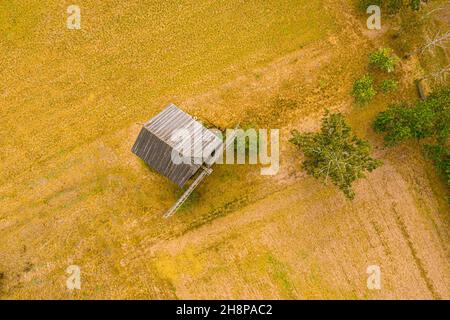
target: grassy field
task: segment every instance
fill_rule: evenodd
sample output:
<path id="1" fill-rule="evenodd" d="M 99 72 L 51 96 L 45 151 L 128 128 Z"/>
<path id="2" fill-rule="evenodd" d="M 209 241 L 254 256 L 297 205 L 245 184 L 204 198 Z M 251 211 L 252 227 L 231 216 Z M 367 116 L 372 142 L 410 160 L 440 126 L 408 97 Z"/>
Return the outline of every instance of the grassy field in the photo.
<path id="1" fill-rule="evenodd" d="M 262 4 L 252 1 L 227 2 L 219 1 L 207 1 L 200 5 L 191 1 L 164 1 L 164 5 L 151 2 L 131 1 L 121 4 L 117 2 L 79 1 L 82 12 L 82 30 L 76 31 L 65 28 L 65 6 L 37 1 L 31 6 L 20 1 L 2 2 L 0 28 L 2 32 L 1 92 L 3 101 L 1 125 L 8 133 L 9 140 L 2 139 L 2 161 L 1 179 L 8 179 L 27 168 L 56 154 L 67 152 L 80 145 L 128 126 L 132 122 L 143 122 L 170 101 L 179 102 L 189 96 L 211 88 L 245 71 L 324 36 L 332 27 L 331 17 L 320 14 L 321 2 L 297 1 L 266 1 Z M 26 152 L 18 152 L 18 147 Z"/>
<path id="2" fill-rule="evenodd" d="M 349 94 L 353 80 L 366 69 L 367 55 L 381 39 L 366 36 L 363 21 L 355 16 L 350 1 L 163 1 L 159 1 L 81 1 L 82 30 L 65 29 L 66 7 L 59 1 L 9 1 L 0 3 L 0 151 L 0 298 L 156 298 L 450 298 L 450 272 L 448 264 L 448 205 L 445 201 L 445 189 L 431 166 L 422 157 L 416 145 L 408 145 L 387 151 L 367 124 L 389 102 L 415 95 L 412 83 L 394 97 L 376 99 L 367 109 L 356 109 Z M 281 170 L 277 176 L 263 177 L 256 166 L 217 166 L 179 213 L 168 221 L 161 217 L 182 191 L 139 161 L 130 151 L 141 125 L 170 102 L 220 127 L 231 127 L 239 121 L 281 130 Z M 357 198 L 351 203 L 331 186 L 323 186 L 300 170 L 300 156 L 288 142 L 290 128 L 316 129 L 325 108 L 346 112 L 355 131 L 377 145 L 375 155 L 385 161 L 385 165 L 357 184 Z M 383 288 L 379 291 L 366 290 L 366 267 L 372 263 L 382 266 Z M 65 269 L 72 264 L 81 266 L 83 290 L 67 290 Z"/>

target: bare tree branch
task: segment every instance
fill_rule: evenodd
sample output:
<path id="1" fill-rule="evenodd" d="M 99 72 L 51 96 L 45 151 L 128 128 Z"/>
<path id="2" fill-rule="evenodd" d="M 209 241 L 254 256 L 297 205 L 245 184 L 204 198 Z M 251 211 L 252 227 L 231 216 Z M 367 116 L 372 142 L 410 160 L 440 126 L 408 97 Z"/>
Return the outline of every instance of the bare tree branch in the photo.
<path id="1" fill-rule="evenodd" d="M 436 47 L 446 48 L 445 43 L 450 37 L 450 32 L 446 32 L 445 34 L 441 35 L 439 31 L 433 38 L 429 40 L 427 44 L 420 49 L 420 53 L 422 54 L 427 50 L 432 50 Z"/>
<path id="2" fill-rule="evenodd" d="M 445 81 L 447 74 L 450 70 L 450 65 L 445 67 L 435 72 L 429 74 L 424 77 L 423 79 L 432 79 L 436 81 L 441 82 Z"/>

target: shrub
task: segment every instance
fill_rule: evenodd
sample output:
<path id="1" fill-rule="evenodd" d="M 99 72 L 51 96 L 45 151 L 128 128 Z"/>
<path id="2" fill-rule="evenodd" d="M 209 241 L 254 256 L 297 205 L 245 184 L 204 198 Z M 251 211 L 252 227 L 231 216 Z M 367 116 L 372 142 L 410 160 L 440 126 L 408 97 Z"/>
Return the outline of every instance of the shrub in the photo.
<path id="1" fill-rule="evenodd" d="M 386 79 L 388 80 L 383 80 L 380 84 L 380 90 L 384 93 L 388 93 L 397 90 L 398 86 L 398 82 L 396 80 L 390 79 Z"/>
<path id="2" fill-rule="evenodd" d="M 369 57 L 369 63 L 383 71 L 390 72 L 394 71 L 395 66 L 398 61 L 398 58 L 392 54 L 392 50 L 388 48 L 381 48 L 376 51 L 370 54 Z"/>
<path id="3" fill-rule="evenodd" d="M 371 5 L 376 5 L 380 7 L 382 6 L 382 0 L 358 0 L 358 1 L 357 5 L 360 11 L 366 12 L 367 8 Z"/>
<path id="4" fill-rule="evenodd" d="M 371 171 L 381 165 L 381 161 L 374 159 L 370 156 L 371 148 L 368 142 L 360 139 L 352 133 L 351 129 L 346 123 L 343 115 L 339 113 L 331 114 L 327 112 L 322 120 L 322 124 L 320 132 L 316 133 L 300 133 L 296 130 L 292 130 L 292 137 L 289 141 L 297 146 L 304 154 L 306 159 L 302 164 L 307 173 L 314 177 L 326 181 L 330 178 L 334 185 L 340 188 L 347 198 L 354 199 L 354 193 L 352 189 L 352 183 L 356 180 L 364 177 L 366 171 Z"/>
<path id="5" fill-rule="evenodd" d="M 392 106 L 386 111 L 379 113 L 376 118 L 373 125 L 375 132 L 383 132 L 387 133 L 384 138 L 386 145 L 391 146 L 396 144 L 400 142 L 414 137 L 410 124 L 410 113 L 409 109 L 403 106 L 399 105 L 400 106 Z"/>
<path id="6" fill-rule="evenodd" d="M 417 11 L 420 9 L 420 0 L 411 0 L 410 2 L 410 6 L 412 10 Z"/>
<path id="7" fill-rule="evenodd" d="M 364 75 L 363 77 L 355 81 L 353 85 L 352 94 L 357 102 L 357 103 L 361 104 L 365 104 L 371 101 L 376 94 L 376 91 L 373 86 L 373 81 L 372 77 L 368 75 Z"/>
<path id="8" fill-rule="evenodd" d="M 447 125 L 442 123 L 440 118 L 444 116 L 443 110 L 440 111 L 434 110 L 434 105 L 431 99 L 430 101 L 420 102 L 415 107 L 401 106 L 392 106 L 386 111 L 380 113 L 376 118 L 374 122 L 374 128 L 376 132 L 382 132 L 386 133 L 385 140 L 388 145 L 393 145 L 410 138 L 414 138 L 420 140 L 428 137 L 442 135 L 441 131 L 445 131 Z M 440 125 L 444 128 L 439 129 Z"/>
<path id="9" fill-rule="evenodd" d="M 385 140 L 388 145 L 394 145 L 404 140 L 411 138 L 420 139 L 432 137 L 440 144 L 446 144 L 450 133 L 450 89 L 447 88 L 436 91 L 429 95 L 425 101 L 420 101 L 414 106 L 391 106 L 385 111 L 378 114 L 374 122 L 374 128 L 376 132 L 381 132 L 385 133 Z"/>
<path id="10" fill-rule="evenodd" d="M 396 106 L 391 106 L 388 110 L 378 114 L 374 122 L 374 128 L 376 132 L 382 132 L 386 134 L 384 138 L 387 145 L 394 145 L 402 141 L 412 138 L 421 139 L 428 138 L 427 143 L 424 147 L 424 152 L 427 157 L 432 160 L 439 173 L 444 177 L 446 182 L 450 187 L 450 152 L 449 148 L 450 126 L 450 88 L 444 88 L 431 93 L 425 101 L 420 101 L 414 107 Z"/>

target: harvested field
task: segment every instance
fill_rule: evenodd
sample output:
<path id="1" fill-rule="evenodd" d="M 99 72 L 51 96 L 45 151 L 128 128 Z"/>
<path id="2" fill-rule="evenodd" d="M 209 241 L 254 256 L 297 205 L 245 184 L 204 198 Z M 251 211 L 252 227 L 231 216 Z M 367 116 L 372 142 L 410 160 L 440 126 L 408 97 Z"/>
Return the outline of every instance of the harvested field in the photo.
<path id="1" fill-rule="evenodd" d="M 17 0 L 0 4 L 0 191 L 0 299 L 340 299 L 450 299 L 449 236 L 449 206 L 446 200 L 446 187 L 429 162 L 424 159 L 417 144 L 407 143 L 388 150 L 370 127 L 373 117 L 390 103 L 416 96 L 413 77 L 423 67 L 416 61 L 402 62 L 400 74 L 404 85 L 397 95 L 378 97 L 365 108 L 355 107 L 350 93 L 354 79 L 366 70 L 367 56 L 387 35 L 371 36 L 350 1 L 202 1 L 165 1 L 163 5 L 133 1 L 78 1 L 82 11 L 82 30 L 65 29 L 66 7 L 59 1 L 35 1 L 29 5 Z M 146 166 L 130 150 L 142 124 L 171 102 L 215 126 L 232 128 L 238 122 L 280 129 L 281 169 L 276 176 L 261 176 L 258 165 L 217 165 L 179 212 L 167 221 L 161 216 L 182 193 L 178 187 Z M 355 184 L 357 197 L 350 202 L 332 185 L 324 186 L 301 170 L 301 154 L 288 142 L 290 129 L 317 130 L 325 109 L 344 112 L 355 132 L 375 145 L 374 155 L 385 164 Z M 66 288 L 67 266 L 80 265 L 83 289 L 71 291 Z M 380 265 L 382 273 L 382 290 L 367 290 L 367 266 Z"/>

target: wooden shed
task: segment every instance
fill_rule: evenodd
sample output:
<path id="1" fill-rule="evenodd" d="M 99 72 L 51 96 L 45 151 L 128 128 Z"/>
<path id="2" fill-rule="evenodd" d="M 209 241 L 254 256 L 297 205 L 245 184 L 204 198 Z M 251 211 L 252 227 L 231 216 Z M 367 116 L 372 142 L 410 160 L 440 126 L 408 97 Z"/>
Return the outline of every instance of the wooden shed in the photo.
<path id="1" fill-rule="evenodd" d="M 157 115 L 144 124 L 131 151 L 161 174 L 165 176 L 181 187 L 200 169 L 206 160 L 211 160 L 207 157 L 203 157 L 203 154 L 209 152 L 211 158 L 222 146 L 222 140 L 191 116 L 181 110 L 172 103 Z M 172 152 L 175 151 L 181 154 L 185 152 L 189 148 L 191 148 L 192 160 L 188 163 L 175 163 L 172 159 Z M 185 129 L 190 134 L 189 146 L 173 139 L 176 130 Z"/>

